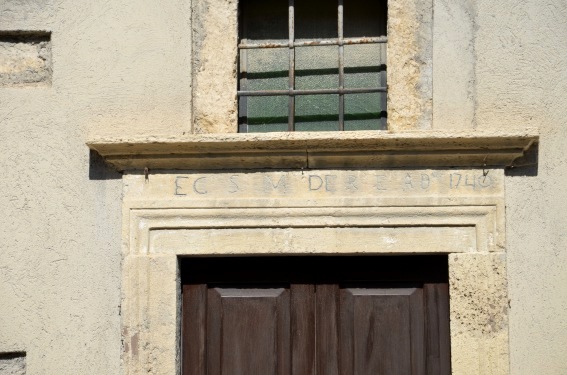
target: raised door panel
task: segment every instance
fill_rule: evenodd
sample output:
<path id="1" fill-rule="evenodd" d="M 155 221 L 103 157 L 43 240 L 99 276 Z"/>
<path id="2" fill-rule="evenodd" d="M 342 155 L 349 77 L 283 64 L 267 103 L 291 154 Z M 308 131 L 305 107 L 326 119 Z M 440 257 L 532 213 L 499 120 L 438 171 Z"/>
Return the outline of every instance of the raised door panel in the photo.
<path id="1" fill-rule="evenodd" d="M 437 283 L 435 284 L 425 284 L 423 288 L 425 303 L 426 351 L 427 375 L 451 375 L 450 345 L 449 308 L 449 292 L 447 283 Z"/>
<path id="2" fill-rule="evenodd" d="M 326 375 L 339 375 L 339 359 L 337 354 L 339 349 L 338 320 L 339 307 L 338 303 L 339 289 L 338 284 L 321 284 L 316 286 L 316 292 L 314 298 L 316 301 L 316 334 L 317 374 Z"/>
<path id="3" fill-rule="evenodd" d="M 207 337 L 206 326 L 207 288 L 206 284 L 188 285 L 183 285 L 183 306 L 182 333 L 183 337 L 182 341 L 183 361 L 182 360 L 183 375 L 207 375 L 206 350 L 206 339 Z"/>
<path id="4" fill-rule="evenodd" d="M 207 311 L 207 366 L 209 375 L 245 375 L 254 374 L 277 375 L 288 375 L 290 371 L 290 321 L 289 308 L 290 301 L 288 289 L 280 288 L 210 288 L 208 292 Z"/>
<path id="5" fill-rule="evenodd" d="M 316 352 L 315 348 L 316 338 L 315 330 L 316 324 L 315 313 L 316 309 L 315 290 L 315 285 L 311 284 L 292 284 L 290 288 L 291 294 L 291 336 L 292 344 L 292 375 L 317 374 L 315 368 Z"/>
<path id="6" fill-rule="evenodd" d="M 346 288 L 341 290 L 340 297 L 340 310 L 341 374 L 346 375 L 356 374 L 361 375 L 420 375 L 425 374 L 425 360 L 423 294 L 421 289 L 415 288 Z"/>

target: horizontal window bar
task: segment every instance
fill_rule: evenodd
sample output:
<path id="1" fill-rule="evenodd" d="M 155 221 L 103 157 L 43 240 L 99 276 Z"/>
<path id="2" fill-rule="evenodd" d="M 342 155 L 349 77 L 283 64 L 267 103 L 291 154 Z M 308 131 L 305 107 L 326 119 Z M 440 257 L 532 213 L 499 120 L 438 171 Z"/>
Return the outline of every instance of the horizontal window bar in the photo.
<path id="1" fill-rule="evenodd" d="M 305 41 L 296 41 L 292 43 L 288 42 L 277 42 L 255 43 L 240 43 L 238 48 L 243 49 L 273 48 L 303 47 L 308 46 L 317 46 L 340 45 L 367 44 L 387 43 L 387 37 L 363 37 L 361 38 L 345 38 L 341 40 L 339 39 L 317 39 Z"/>
<path id="2" fill-rule="evenodd" d="M 238 91 L 238 96 L 287 96 L 310 95 L 333 94 L 350 94 L 365 93 L 386 92 L 388 88 L 384 87 L 380 87 L 378 88 L 362 88 L 340 89 L 325 89 L 303 90 L 269 90 L 247 91 Z"/>

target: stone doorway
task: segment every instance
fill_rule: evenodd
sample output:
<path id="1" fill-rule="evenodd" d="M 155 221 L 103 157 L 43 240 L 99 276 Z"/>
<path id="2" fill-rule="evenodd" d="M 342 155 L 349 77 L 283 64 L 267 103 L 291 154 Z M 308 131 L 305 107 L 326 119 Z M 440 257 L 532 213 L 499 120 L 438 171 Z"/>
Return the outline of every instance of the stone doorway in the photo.
<path id="1" fill-rule="evenodd" d="M 181 326 L 182 316 L 179 257 L 330 255 L 416 255 L 439 254 L 447 257 L 449 276 L 451 369 L 454 374 L 508 374 L 508 332 L 504 216 L 503 170 L 490 170 L 487 179 L 481 170 L 447 170 L 352 170 L 192 173 L 164 173 L 151 175 L 148 182 L 142 173 L 124 176 L 123 318 L 124 368 L 126 374 L 179 374 L 181 370 Z"/>

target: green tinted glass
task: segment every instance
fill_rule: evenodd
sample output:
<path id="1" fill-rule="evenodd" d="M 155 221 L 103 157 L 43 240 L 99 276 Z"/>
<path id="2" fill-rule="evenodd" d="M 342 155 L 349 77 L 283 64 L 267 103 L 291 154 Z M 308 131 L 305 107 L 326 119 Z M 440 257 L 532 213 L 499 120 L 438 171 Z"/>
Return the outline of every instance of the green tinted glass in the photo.
<path id="1" fill-rule="evenodd" d="M 344 46 L 345 76 L 344 80 L 345 84 L 345 88 L 363 88 L 386 87 L 386 44 L 366 44 L 362 45 L 348 45 Z M 387 93 L 380 93 L 350 94 L 345 95 L 345 105 L 344 130 L 380 130 L 386 128 L 386 105 Z"/>
<path id="2" fill-rule="evenodd" d="M 317 47 L 300 47 L 295 49 L 295 66 L 296 70 L 295 79 L 295 83 L 296 89 L 334 89 L 338 88 L 339 81 L 338 56 L 338 46 L 319 46 Z"/>
<path id="3" fill-rule="evenodd" d="M 246 90 L 258 91 L 259 90 L 266 90 L 287 89 L 289 84 L 289 61 L 287 49 L 251 49 L 246 52 L 246 71 L 241 74 L 241 87 L 246 85 Z"/>
<path id="4" fill-rule="evenodd" d="M 345 103 L 344 130 L 381 130 L 386 129 L 386 109 L 385 105 L 386 93 L 367 93 L 363 94 L 349 94 L 345 95 Z"/>
<path id="5" fill-rule="evenodd" d="M 345 78 L 344 77 L 345 88 L 361 88 L 386 87 L 386 44 L 381 44 L 373 44 L 351 45 L 344 46 Z"/>
<path id="6" fill-rule="evenodd" d="M 261 132 L 284 131 L 288 131 L 288 102 L 289 100 L 287 96 L 274 96 L 258 97 L 255 96 L 246 98 L 248 110 L 247 123 L 249 132 Z"/>
<path id="7" fill-rule="evenodd" d="M 295 127 L 296 131 L 325 131 L 338 130 L 338 122 L 339 116 L 338 112 L 339 104 L 339 95 L 306 95 L 306 96 L 296 96 L 296 106 Z"/>

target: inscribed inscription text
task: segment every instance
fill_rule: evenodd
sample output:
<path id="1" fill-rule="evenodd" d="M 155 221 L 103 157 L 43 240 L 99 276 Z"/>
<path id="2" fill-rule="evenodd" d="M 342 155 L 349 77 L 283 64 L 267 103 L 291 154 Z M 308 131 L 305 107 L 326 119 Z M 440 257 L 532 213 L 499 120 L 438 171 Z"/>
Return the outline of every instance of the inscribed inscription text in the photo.
<path id="1" fill-rule="evenodd" d="M 496 188 L 495 174 L 490 175 L 489 171 L 477 170 L 453 171 L 449 170 L 399 171 L 347 171 L 334 171 L 273 172 L 255 173 L 239 173 L 229 174 L 223 173 L 174 175 L 173 186 L 173 195 L 181 197 L 188 196 L 290 196 L 299 195 L 303 197 L 327 195 L 354 196 L 359 195 L 386 195 L 390 193 L 404 194 L 438 193 L 487 193 Z"/>

